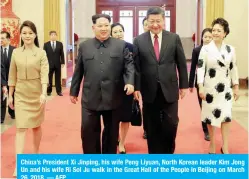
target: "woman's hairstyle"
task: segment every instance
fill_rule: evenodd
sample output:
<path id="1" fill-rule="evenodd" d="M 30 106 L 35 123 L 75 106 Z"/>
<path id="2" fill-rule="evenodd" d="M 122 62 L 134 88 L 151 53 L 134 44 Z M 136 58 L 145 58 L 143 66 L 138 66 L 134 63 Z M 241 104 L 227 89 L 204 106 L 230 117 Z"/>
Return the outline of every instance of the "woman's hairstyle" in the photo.
<path id="1" fill-rule="evenodd" d="M 225 38 L 230 32 L 229 25 L 227 21 L 223 18 L 218 18 L 216 19 L 212 22 L 212 27 L 217 24 L 221 25 L 223 27 L 224 31 L 226 34 Z"/>
<path id="2" fill-rule="evenodd" d="M 210 28 L 206 28 L 202 31 L 201 38 L 201 45 L 203 45 L 203 37 L 206 32 L 208 32 L 212 33 L 212 29 Z"/>
<path id="3" fill-rule="evenodd" d="M 24 27 L 28 27 L 34 32 L 36 36 L 34 42 L 34 44 L 38 47 L 39 47 L 39 43 L 38 39 L 37 30 L 35 24 L 33 22 L 26 20 L 28 21 L 24 21 L 21 26 L 20 28 L 20 32 L 21 34 L 22 30 Z M 25 45 L 24 44 L 23 40 L 21 38 L 21 46 Z"/>
<path id="4" fill-rule="evenodd" d="M 118 23 L 113 23 L 111 26 L 111 35 L 112 37 L 113 28 L 117 26 L 120 26 L 124 32 L 124 26 L 122 24 Z"/>

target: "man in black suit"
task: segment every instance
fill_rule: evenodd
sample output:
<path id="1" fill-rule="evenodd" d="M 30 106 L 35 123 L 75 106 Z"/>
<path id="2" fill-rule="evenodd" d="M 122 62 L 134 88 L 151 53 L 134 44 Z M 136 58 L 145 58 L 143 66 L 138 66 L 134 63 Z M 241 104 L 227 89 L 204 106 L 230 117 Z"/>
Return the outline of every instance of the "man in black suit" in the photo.
<path id="1" fill-rule="evenodd" d="M 50 96 L 52 92 L 53 80 L 53 75 L 55 72 L 55 81 L 56 91 L 59 96 L 64 96 L 62 95 L 61 82 L 61 68 L 63 68 L 65 63 L 64 55 L 63 44 L 60 42 L 55 39 L 57 39 L 57 35 L 56 31 L 50 31 L 50 41 L 46 42 L 44 45 L 44 49 L 46 52 L 49 64 L 49 86 L 48 84 L 47 92 L 48 96 Z"/>
<path id="2" fill-rule="evenodd" d="M 81 133 L 83 152 L 86 154 L 95 154 L 99 153 L 108 154 L 116 154 L 119 129 L 119 124 L 121 116 L 121 106 L 123 99 L 123 94 L 125 89 L 127 95 L 131 95 L 134 91 L 134 81 L 135 71 L 133 59 L 128 50 L 124 41 L 110 37 L 111 30 L 110 25 L 111 19 L 109 15 L 100 14 L 92 16 L 93 27 L 92 27 L 95 34 L 95 38 L 90 39 L 80 44 L 78 55 L 78 60 L 72 80 L 70 92 L 70 98 L 72 103 L 76 103 L 83 76 L 84 80 L 82 94 L 82 116 Z M 102 136 L 102 151 L 100 145 L 101 123 L 100 118 L 101 114 L 103 118 L 104 128 Z"/>
<path id="3" fill-rule="evenodd" d="M 5 68 L 3 63 L 1 63 L 1 124 L 5 122 L 4 121 L 6 113 L 6 96 L 8 93 L 7 85 L 6 72 Z"/>
<path id="4" fill-rule="evenodd" d="M 165 11 L 159 7 L 153 7 L 147 10 L 147 18 L 149 31 L 138 36 L 134 41 L 134 57 L 136 69 L 135 84 L 135 88 L 134 97 L 138 100 L 142 97 L 143 105 L 145 122 L 147 122 L 147 136 L 148 150 L 150 154 L 157 154 L 159 153 L 170 154 L 174 153 L 175 147 L 175 141 L 178 124 L 178 109 L 179 89 L 180 87 L 180 95 L 182 99 L 184 97 L 188 88 L 188 80 L 186 60 L 180 39 L 178 35 L 167 31 L 163 30 L 164 27 Z M 178 75 L 179 77 L 179 88 L 178 85 Z"/>
<path id="5" fill-rule="evenodd" d="M 1 63 L 3 64 L 5 71 L 6 82 L 8 83 L 8 78 L 10 65 L 12 53 L 15 47 L 11 46 L 10 43 L 10 36 L 9 32 L 3 31 L 1 31 Z M 15 111 L 8 107 L 8 112 L 13 120 L 14 118 L 15 120 Z M 3 117 L 5 117 L 6 112 L 4 110 L 2 106 L 1 108 L 4 115 Z M 1 117 L 1 120 L 4 120 L 4 118 L 2 119 Z M 13 94 L 13 98 L 14 100 L 14 96 Z M 6 105 L 4 106 L 6 107 Z M 4 109 L 6 110 L 6 108 Z M 7 87 L 8 89 L 8 86 Z"/>

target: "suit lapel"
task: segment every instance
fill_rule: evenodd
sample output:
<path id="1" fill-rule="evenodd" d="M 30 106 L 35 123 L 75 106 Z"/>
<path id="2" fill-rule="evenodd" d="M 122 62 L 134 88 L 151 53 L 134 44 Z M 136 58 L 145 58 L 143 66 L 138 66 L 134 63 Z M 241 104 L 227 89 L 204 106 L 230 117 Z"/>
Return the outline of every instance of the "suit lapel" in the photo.
<path id="1" fill-rule="evenodd" d="M 219 64 L 220 62 L 225 65 L 225 58 L 222 57 L 222 53 L 221 53 L 224 47 L 223 48 L 224 44 L 223 43 L 219 52 L 219 50 L 213 41 L 211 42 L 210 42 L 212 46 L 213 52 L 214 50 L 214 56 L 218 62 Z"/>
<path id="2" fill-rule="evenodd" d="M 159 61 L 161 61 L 164 56 L 164 52 L 165 53 L 170 40 L 167 32 L 163 30 L 162 33 L 162 38 L 161 45 L 160 54 Z"/>
<path id="3" fill-rule="evenodd" d="M 56 40 L 55 42 L 55 48 L 54 53 L 56 51 L 58 44 Z"/>
<path id="4" fill-rule="evenodd" d="M 2 62 L 5 66 L 9 64 L 9 57 L 10 45 L 9 48 L 8 53 L 6 58 L 4 55 L 4 50 L 1 45 L 1 64 Z"/>
<path id="5" fill-rule="evenodd" d="M 157 61 L 156 56 L 155 54 L 153 45 L 150 33 L 148 30 L 147 35 L 148 47 L 152 55 L 154 60 Z"/>
<path id="6" fill-rule="evenodd" d="M 9 46 L 8 56 L 8 60 L 10 63 L 11 58 L 12 50 L 13 52 L 13 47 L 11 46 Z"/>
<path id="7" fill-rule="evenodd" d="M 3 49 L 1 45 L 1 59 L 3 59 Z"/>
<path id="8" fill-rule="evenodd" d="M 52 46 L 51 41 L 49 41 L 48 43 L 49 49 L 50 47 L 51 52 L 54 52 Z"/>

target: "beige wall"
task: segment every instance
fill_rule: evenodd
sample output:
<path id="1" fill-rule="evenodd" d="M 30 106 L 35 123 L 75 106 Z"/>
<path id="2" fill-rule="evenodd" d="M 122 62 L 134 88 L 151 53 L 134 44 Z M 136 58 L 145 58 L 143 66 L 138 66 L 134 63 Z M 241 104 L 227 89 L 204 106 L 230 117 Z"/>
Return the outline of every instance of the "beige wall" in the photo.
<path id="1" fill-rule="evenodd" d="M 185 56 L 187 59 L 191 59 L 192 53 L 192 51 L 194 47 L 194 43 L 192 40 L 192 34 L 196 32 L 197 24 L 196 26 L 197 12 L 197 4 L 196 0 L 176 0 L 176 33 L 180 36 L 184 50 L 185 54 Z"/>
<path id="2" fill-rule="evenodd" d="M 225 3 L 224 12 L 224 18 L 229 22 L 230 28 L 230 33 L 225 41 L 236 48 L 237 64 L 238 64 L 239 76 L 240 78 L 244 78 L 248 77 L 248 0 L 239 0 L 238 2 L 233 0 L 225 0 L 224 3 Z"/>
<path id="3" fill-rule="evenodd" d="M 67 20 L 66 11 L 66 0 L 59 0 L 61 1 L 60 4 L 60 33 L 61 33 L 60 36 L 61 37 L 60 40 L 63 44 L 64 49 L 65 65 L 62 69 L 61 72 L 61 77 L 62 79 L 66 79 L 67 75 L 66 64 L 67 66 L 67 56 L 65 55 L 67 55 L 66 51 L 67 53 L 67 46 L 68 44 L 66 32 L 67 28 L 66 27 Z"/>
<path id="4" fill-rule="evenodd" d="M 200 0 L 201 4 L 202 12 L 203 12 L 202 15 L 203 21 L 202 25 L 202 29 L 206 28 L 206 0 Z"/>
<path id="5" fill-rule="evenodd" d="M 29 20 L 35 23 L 37 30 L 39 42 L 40 46 L 43 47 L 44 39 L 44 11 L 43 9 L 44 5 L 43 1 L 39 0 L 13 0 L 12 3 L 12 8 L 15 13 L 20 19 L 20 23 L 24 22 L 25 20 Z"/>
<path id="6" fill-rule="evenodd" d="M 195 32 L 196 28 L 196 16 L 197 4 L 196 0 L 176 0 L 176 33 L 180 35 L 180 37 L 192 37 L 192 34 Z"/>

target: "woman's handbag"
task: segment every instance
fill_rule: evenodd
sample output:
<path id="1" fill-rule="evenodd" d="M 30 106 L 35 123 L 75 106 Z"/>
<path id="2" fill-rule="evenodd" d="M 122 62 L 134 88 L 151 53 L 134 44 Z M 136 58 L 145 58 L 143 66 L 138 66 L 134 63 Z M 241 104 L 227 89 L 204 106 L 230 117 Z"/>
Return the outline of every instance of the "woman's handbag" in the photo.
<path id="1" fill-rule="evenodd" d="M 131 123 L 132 126 L 141 126 L 142 124 L 142 113 L 140 108 L 139 103 L 137 100 L 133 100 L 132 107 Z"/>

